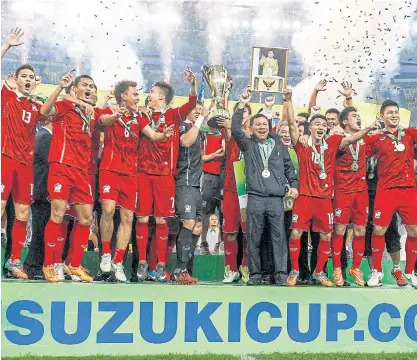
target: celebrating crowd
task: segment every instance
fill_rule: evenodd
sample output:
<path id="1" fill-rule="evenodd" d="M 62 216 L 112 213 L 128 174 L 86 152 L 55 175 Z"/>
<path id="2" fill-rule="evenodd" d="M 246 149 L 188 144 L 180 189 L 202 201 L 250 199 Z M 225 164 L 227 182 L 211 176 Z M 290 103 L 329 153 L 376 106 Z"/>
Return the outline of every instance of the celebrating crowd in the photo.
<path id="1" fill-rule="evenodd" d="M 47 100 L 34 95 L 39 80 L 32 65 L 23 65 L 3 83 L 1 124 L 2 162 L 1 186 L 3 218 L 10 195 L 13 201 L 15 217 L 11 233 L 11 253 L 5 264 L 7 275 L 19 279 L 29 279 L 39 270 L 46 281 L 56 283 L 67 278 L 81 282 L 93 282 L 93 277 L 81 263 L 89 240 L 94 208 L 99 214 L 100 274 L 111 274 L 116 281 L 127 282 L 125 271 L 126 252 L 131 241 L 134 249 L 134 281 L 152 280 L 164 283 L 195 284 L 199 280 L 192 276 L 192 263 L 197 243 L 201 237 L 201 254 L 208 253 L 209 221 L 213 213 L 219 215 L 225 250 L 224 284 L 242 281 L 249 285 L 271 284 L 292 286 L 312 283 L 324 286 L 347 286 L 345 244 L 348 225 L 353 224 L 353 262 L 348 271 L 358 286 L 382 286 L 382 260 L 385 244 L 393 264 L 391 273 L 399 286 L 411 285 L 417 288 L 417 192 L 414 172 L 417 129 L 400 127 L 399 107 L 394 101 L 386 100 L 380 110 L 382 120 L 362 129 L 359 113 L 352 103 L 352 84 L 342 83 L 341 95 L 345 97 L 344 110 L 328 109 L 323 116 L 317 102 L 318 94 L 326 88 L 325 79 L 315 86 L 307 111 L 295 117 L 291 89 L 284 90 L 282 116 L 273 110 L 275 97 L 266 97 L 264 108 L 254 115 L 250 106 L 251 90 L 246 88 L 235 106 L 231 118 L 218 121 L 219 130 L 206 125 L 216 108 L 216 100 L 205 105 L 197 100 L 196 77 L 189 67 L 183 73 L 190 86 L 189 101 L 177 108 L 173 107 L 174 90 L 163 80 L 154 84 L 144 104 L 140 104 L 137 83 L 126 79 L 115 84 L 113 93 L 99 105 L 95 80 L 89 75 L 72 76 L 72 72 L 66 73 Z M 241 159 L 245 162 L 247 205 L 240 201 L 237 191 L 234 167 Z M 400 247 L 396 219 L 398 213 L 407 231 L 405 273 L 400 268 Z M 10 47 L 21 45 L 22 29 L 12 29 L 2 48 L 2 59 Z M 24 264 L 20 261 L 31 211 L 33 232 L 28 255 Z M 363 257 L 367 257 L 371 272 L 366 282 L 360 268 Z M 169 274 L 167 264 L 175 246 L 177 262 Z M 333 260 L 333 281 L 328 280 L 327 265 L 330 252 Z M 314 250 L 309 262 L 307 249 L 309 238 Z M 116 104 L 106 104 L 113 95 Z M 227 89 L 233 86 L 229 77 Z M 72 229 L 67 229 L 71 217 Z"/>

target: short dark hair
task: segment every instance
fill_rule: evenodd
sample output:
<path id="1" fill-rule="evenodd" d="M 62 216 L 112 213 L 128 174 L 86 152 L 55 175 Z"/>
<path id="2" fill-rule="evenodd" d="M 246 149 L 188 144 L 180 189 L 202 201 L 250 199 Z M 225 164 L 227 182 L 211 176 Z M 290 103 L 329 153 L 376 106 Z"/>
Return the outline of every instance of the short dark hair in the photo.
<path id="1" fill-rule="evenodd" d="M 340 115 L 340 111 L 338 109 L 334 108 L 330 108 L 326 111 L 325 115 L 327 115 L 331 113 L 333 113 L 337 114 L 338 117 Z"/>
<path id="2" fill-rule="evenodd" d="M 70 94 L 71 90 L 74 85 L 74 83 L 73 81 L 70 85 L 65 88 L 64 87 L 64 91 L 66 94 Z"/>
<path id="3" fill-rule="evenodd" d="M 16 77 L 18 77 L 20 72 L 21 71 L 26 69 L 31 70 L 35 75 L 35 70 L 32 66 L 28 64 L 24 64 L 17 68 L 16 72 L 15 73 Z"/>
<path id="4" fill-rule="evenodd" d="M 248 103 L 244 105 L 246 106 L 245 107 L 248 111 L 249 115 L 252 115 L 252 111 L 250 105 Z M 240 102 L 236 102 L 233 108 L 233 113 L 235 113 L 238 107 L 239 103 Z"/>
<path id="5" fill-rule="evenodd" d="M 265 115 L 261 114 L 258 113 L 258 114 L 253 115 L 250 119 L 250 125 L 252 128 L 255 119 L 259 118 L 263 118 L 267 120 L 268 123 L 270 128 L 271 128 L 271 127 L 270 123 L 268 119 Z"/>
<path id="6" fill-rule="evenodd" d="M 86 78 L 92 80 L 94 82 L 93 78 L 89 75 L 79 75 L 81 76 L 77 76 L 74 81 L 72 86 L 73 86 L 77 87 L 81 80 L 81 79 Z"/>
<path id="7" fill-rule="evenodd" d="M 386 108 L 392 106 L 394 106 L 398 108 L 399 110 L 399 106 L 398 103 L 392 100 L 388 99 L 382 103 L 380 110 L 380 114 L 383 115 Z"/>
<path id="8" fill-rule="evenodd" d="M 164 94 L 166 101 L 166 105 L 168 105 L 172 100 L 174 96 L 174 91 L 171 85 L 163 81 L 160 81 L 156 83 L 155 82 L 154 87 L 159 87 L 162 91 Z"/>
<path id="9" fill-rule="evenodd" d="M 302 113 L 298 113 L 297 116 L 300 116 L 305 118 L 306 119 L 306 123 L 310 117 L 310 114 L 306 112 L 300 112 Z"/>
<path id="10" fill-rule="evenodd" d="M 313 116 L 310 121 L 310 126 L 311 126 L 315 119 L 321 119 L 326 121 L 327 120 L 325 116 L 321 114 L 317 114 Z"/>
<path id="11" fill-rule="evenodd" d="M 121 95 L 128 91 L 129 87 L 137 87 L 137 82 L 132 81 L 128 80 L 122 80 L 116 84 L 114 90 L 114 94 L 117 104 L 120 104 L 121 102 Z"/>
<path id="12" fill-rule="evenodd" d="M 339 123 L 340 125 L 344 130 L 345 126 L 343 123 L 343 121 L 348 119 L 349 113 L 353 112 L 357 112 L 357 109 L 354 107 L 346 107 L 340 112 L 339 117 Z"/>

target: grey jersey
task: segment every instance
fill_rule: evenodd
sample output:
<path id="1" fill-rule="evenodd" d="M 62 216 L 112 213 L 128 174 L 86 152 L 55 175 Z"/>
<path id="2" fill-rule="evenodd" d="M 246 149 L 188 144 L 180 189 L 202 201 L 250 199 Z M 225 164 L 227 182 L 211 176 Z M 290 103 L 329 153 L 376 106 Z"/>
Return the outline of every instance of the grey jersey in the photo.
<path id="1" fill-rule="evenodd" d="M 180 146 L 177 164 L 177 174 L 175 178 L 176 182 L 176 186 L 191 186 L 200 187 L 200 180 L 202 173 L 201 143 L 201 131 L 197 137 L 196 141 L 189 147 L 183 147 L 180 142 Z M 180 128 L 180 137 L 185 134 L 193 127 L 193 122 L 186 120 L 181 123 Z"/>

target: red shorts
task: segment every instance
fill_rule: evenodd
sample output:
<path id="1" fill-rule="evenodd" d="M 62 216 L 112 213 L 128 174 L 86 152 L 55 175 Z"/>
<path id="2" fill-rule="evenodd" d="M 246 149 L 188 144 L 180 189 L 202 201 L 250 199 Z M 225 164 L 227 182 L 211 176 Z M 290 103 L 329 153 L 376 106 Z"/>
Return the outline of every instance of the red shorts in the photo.
<path id="1" fill-rule="evenodd" d="M 111 200 L 115 201 L 117 206 L 128 210 L 135 211 L 137 206 L 138 191 L 137 186 L 137 179 L 136 174 L 130 175 L 125 175 L 107 170 L 100 170 L 99 174 L 100 198 L 101 201 L 106 200 Z"/>
<path id="2" fill-rule="evenodd" d="M 72 205 L 77 203 L 82 204 L 86 204 L 93 205 L 93 191 L 91 183 L 91 175 L 75 167 L 60 163 L 52 162 L 49 167 L 48 184 L 49 199 L 67 200 L 69 205 Z"/>
<path id="3" fill-rule="evenodd" d="M 354 225 L 366 226 L 368 218 L 369 198 L 367 190 L 353 193 L 343 193 L 339 192 L 335 194 L 334 203 L 333 201 L 334 211 L 334 223 L 345 225 L 347 225 L 352 221 Z"/>
<path id="4" fill-rule="evenodd" d="M 377 190 L 374 207 L 373 222 L 374 225 L 383 226 L 389 226 L 394 213 L 398 212 L 404 225 L 417 225 L 417 188 L 393 188 L 391 189 L 385 189 Z"/>
<path id="5" fill-rule="evenodd" d="M 25 205 L 29 205 L 32 203 L 33 187 L 33 167 L 24 164 L 2 154 L 1 157 L 2 168 L 1 177 L 1 199 L 7 201 L 10 194 L 12 192 L 13 202 Z"/>
<path id="6" fill-rule="evenodd" d="M 136 212 L 137 217 L 142 217 L 154 215 L 156 217 L 171 217 L 175 215 L 175 184 L 174 177 L 171 175 L 157 176 L 159 175 L 151 175 L 143 173 L 137 173 L 138 195 L 138 202 Z"/>
<path id="7" fill-rule="evenodd" d="M 313 232 L 330 233 L 333 231 L 333 208 L 331 199 L 311 197 L 303 195 L 300 195 L 295 201 L 292 213 L 292 223 L 291 228 L 294 229 L 309 231 L 311 223 Z"/>
<path id="8" fill-rule="evenodd" d="M 241 226 L 243 233 L 246 233 L 246 222 L 242 222 L 240 210 L 239 201 L 237 193 L 230 191 L 225 190 L 223 198 L 223 222 L 222 231 L 225 233 L 239 233 L 239 223 Z"/>
<path id="9" fill-rule="evenodd" d="M 96 174 L 89 174 L 91 187 L 92 188 L 93 200 L 95 199 L 96 183 Z M 68 207 L 65 214 L 75 219 L 76 219 L 76 214 L 75 207 L 73 206 L 67 205 Z"/>

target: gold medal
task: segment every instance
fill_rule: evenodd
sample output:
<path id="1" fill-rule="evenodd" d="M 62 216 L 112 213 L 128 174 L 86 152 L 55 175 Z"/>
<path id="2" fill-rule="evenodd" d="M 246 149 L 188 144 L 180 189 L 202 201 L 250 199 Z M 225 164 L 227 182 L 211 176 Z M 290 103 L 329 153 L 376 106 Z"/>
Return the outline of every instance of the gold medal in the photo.
<path id="1" fill-rule="evenodd" d="M 371 180 L 375 178 L 375 175 L 372 171 L 370 174 L 369 172 L 368 178 Z"/>
<path id="2" fill-rule="evenodd" d="M 359 170 L 359 166 L 358 163 L 353 163 L 351 166 L 351 170 L 355 172 L 357 172 Z"/>

